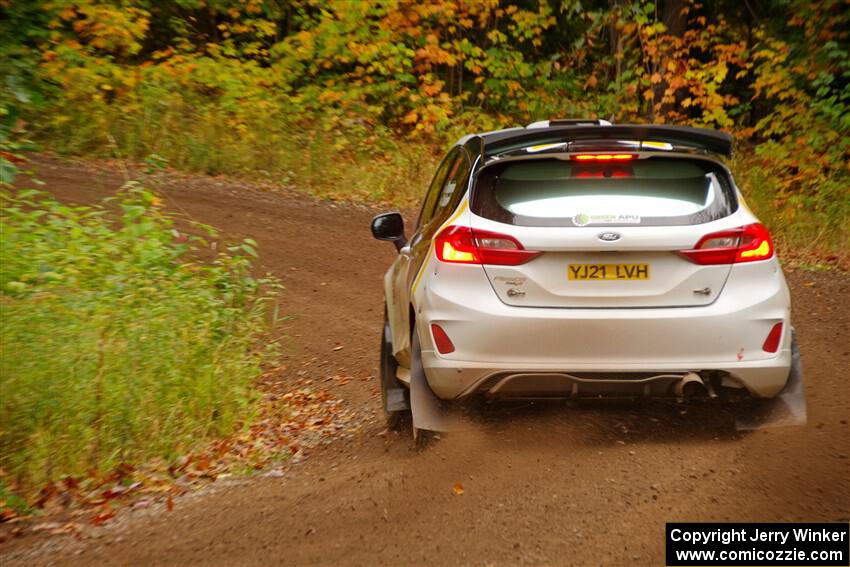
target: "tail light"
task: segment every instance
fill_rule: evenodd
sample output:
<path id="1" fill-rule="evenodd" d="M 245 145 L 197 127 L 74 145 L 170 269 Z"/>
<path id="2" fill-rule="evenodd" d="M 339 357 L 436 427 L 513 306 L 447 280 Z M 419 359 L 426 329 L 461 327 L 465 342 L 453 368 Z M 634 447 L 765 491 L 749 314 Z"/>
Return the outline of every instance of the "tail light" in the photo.
<path id="1" fill-rule="evenodd" d="M 768 335 L 763 344 L 763 351 L 770 353 L 774 353 L 778 350 L 782 335 L 783 323 L 779 322 L 774 325 Z"/>
<path id="2" fill-rule="evenodd" d="M 437 350 L 442 354 L 448 354 L 455 351 L 455 347 L 443 328 L 438 325 L 432 323 L 431 326 L 432 333 Z"/>
<path id="3" fill-rule="evenodd" d="M 505 265 L 520 265 L 537 256 L 541 252 L 525 250 L 520 242 L 511 236 L 483 230 L 474 230 L 468 227 L 452 225 L 444 229 L 435 239 L 435 248 L 438 259 L 444 262 L 455 263 Z"/>
<path id="4" fill-rule="evenodd" d="M 679 251 L 680 255 L 697 264 L 704 265 L 731 264 L 770 259 L 774 254 L 774 246 L 766 228 L 760 222 L 733 229 L 712 233 L 702 237 L 693 249 Z"/>

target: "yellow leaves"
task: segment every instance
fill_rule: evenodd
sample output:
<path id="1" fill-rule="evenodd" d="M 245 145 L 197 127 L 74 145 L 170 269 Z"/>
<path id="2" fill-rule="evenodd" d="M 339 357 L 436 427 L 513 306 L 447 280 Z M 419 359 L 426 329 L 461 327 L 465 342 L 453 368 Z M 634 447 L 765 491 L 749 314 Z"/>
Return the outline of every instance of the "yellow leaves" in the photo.
<path id="1" fill-rule="evenodd" d="M 463 483 L 458 482 L 454 484 L 452 488 L 452 492 L 455 496 L 459 496 L 464 494 L 464 488 L 462 484 Z"/>
<path id="2" fill-rule="evenodd" d="M 658 84 L 662 81 L 662 77 L 660 73 L 656 72 L 651 75 L 651 76 L 650 80 L 652 84 Z"/>
<path id="3" fill-rule="evenodd" d="M 277 25 L 274 21 L 262 20 L 254 20 L 254 29 L 261 35 L 268 37 L 274 37 L 277 32 Z"/>
<path id="4" fill-rule="evenodd" d="M 652 89 L 647 89 L 643 92 L 643 96 L 644 100 L 649 101 L 653 100 L 654 96 L 654 93 Z"/>
<path id="5" fill-rule="evenodd" d="M 488 31 L 487 36 L 488 40 L 495 44 L 501 44 L 507 42 L 507 36 L 499 30 L 493 30 L 489 32 Z"/>
<path id="6" fill-rule="evenodd" d="M 722 62 L 718 65 L 717 65 L 713 79 L 714 82 L 718 84 L 722 83 L 726 77 L 728 73 L 728 66 Z"/>
<path id="7" fill-rule="evenodd" d="M 402 122 L 406 124 L 413 124 L 417 122 L 419 118 L 417 111 L 410 111 L 403 117 Z"/>
<path id="8" fill-rule="evenodd" d="M 429 44 L 416 51 L 416 57 L 418 65 L 418 70 L 425 71 L 430 70 L 431 66 L 435 64 L 439 65 L 443 64 L 450 65 L 455 65 L 457 60 L 454 54 L 447 50 L 435 44 Z"/>
<path id="9" fill-rule="evenodd" d="M 677 66 L 676 62 L 671 60 L 670 62 L 669 60 L 666 66 L 668 72 L 672 73 L 676 72 L 677 68 Z"/>
<path id="10" fill-rule="evenodd" d="M 171 56 L 175 52 L 170 48 L 166 48 L 168 49 L 153 52 L 151 55 L 151 59 L 158 60 L 165 59 Z"/>
<path id="11" fill-rule="evenodd" d="M 78 3 L 74 6 L 66 8 L 58 14 L 59 19 L 71 23 L 71 28 L 79 39 L 87 42 L 91 47 L 116 54 L 134 54 L 141 48 L 140 39 L 144 37 L 149 27 L 149 13 L 144 10 L 128 7 L 124 8 L 97 3 Z"/>
<path id="12" fill-rule="evenodd" d="M 327 104 L 340 101 L 343 97 L 343 93 L 337 91 L 329 90 L 323 90 L 319 96 L 318 101 L 323 104 Z"/>

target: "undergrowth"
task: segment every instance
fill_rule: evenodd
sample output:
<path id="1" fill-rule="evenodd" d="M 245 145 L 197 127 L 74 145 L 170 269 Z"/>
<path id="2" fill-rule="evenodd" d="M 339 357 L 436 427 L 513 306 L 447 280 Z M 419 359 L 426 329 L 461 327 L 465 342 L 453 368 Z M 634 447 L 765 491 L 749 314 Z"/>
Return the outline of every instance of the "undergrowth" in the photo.
<path id="1" fill-rule="evenodd" d="M 139 462 L 156 457 L 170 459 L 208 439 L 231 433 L 251 420 L 257 396 L 253 382 L 275 345 L 264 342 L 277 283 L 272 278 L 256 279 L 249 274 L 256 244 L 250 240 L 217 252 L 215 234 L 205 226 L 208 237 L 190 236 L 177 229 L 174 218 L 163 210 L 156 195 L 131 182 L 107 202 L 92 206 L 68 206 L 36 191 L 3 188 L 0 197 L 0 392 L 0 465 L 8 481 L 20 487 L 32 487 L 56 478 L 109 471 L 121 462 Z"/>

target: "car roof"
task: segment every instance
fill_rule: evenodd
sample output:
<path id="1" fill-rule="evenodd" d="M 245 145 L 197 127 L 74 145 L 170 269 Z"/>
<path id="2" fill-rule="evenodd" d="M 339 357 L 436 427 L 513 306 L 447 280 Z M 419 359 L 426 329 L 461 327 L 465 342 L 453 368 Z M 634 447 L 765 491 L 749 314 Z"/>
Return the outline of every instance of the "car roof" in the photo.
<path id="1" fill-rule="evenodd" d="M 527 127 L 517 127 L 476 134 L 464 138 L 458 142 L 464 145 L 476 139 L 480 140 L 480 151 L 483 156 L 490 157 L 525 146 L 541 144 L 565 142 L 613 142 L 630 141 L 662 143 L 729 156 L 732 152 L 732 137 L 727 133 L 709 129 L 680 126 L 645 124 L 611 124 L 605 121 L 587 120 L 555 120 L 534 123 Z"/>

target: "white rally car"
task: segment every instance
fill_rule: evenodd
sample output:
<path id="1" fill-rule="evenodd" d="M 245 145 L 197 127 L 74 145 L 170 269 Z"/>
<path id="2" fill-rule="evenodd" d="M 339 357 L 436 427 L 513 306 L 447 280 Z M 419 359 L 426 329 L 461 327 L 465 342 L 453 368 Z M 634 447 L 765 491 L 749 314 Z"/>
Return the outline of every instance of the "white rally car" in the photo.
<path id="1" fill-rule="evenodd" d="M 385 276 L 386 319 L 382 342 L 381 380 L 385 409 L 392 420 L 412 406 L 414 429 L 441 429 L 430 414 L 438 400 L 456 400 L 479 394 L 497 398 L 581 397 L 714 397 L 733 392 L 759 398 L 776 397 L 786 386 L 797 354 L 791 325 L 789 292 L 768 231 L 749 210 L 726 165 L 716 156 L 731 154 L 731 138 L 717 131 L 673 126 L 612 125 L 604 121 L 569 120 L 544 122 L 462 138 L 451 148 L 435 174 L 410 237 L 406 238 L 400 213 L 379 214 L 372 222 L 373 237 L 394 242 L 400 253 Z"/>

